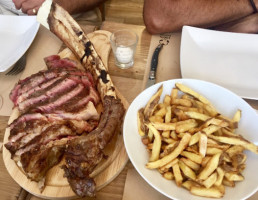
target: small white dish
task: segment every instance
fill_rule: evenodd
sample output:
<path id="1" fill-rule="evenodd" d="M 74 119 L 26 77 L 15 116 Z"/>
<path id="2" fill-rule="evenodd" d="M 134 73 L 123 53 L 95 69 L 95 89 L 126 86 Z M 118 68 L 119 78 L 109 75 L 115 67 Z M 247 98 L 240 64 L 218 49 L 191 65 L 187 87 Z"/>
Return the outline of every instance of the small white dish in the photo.
<path id="1" fill-rule="evenodd" d="M 29 48 L 37 33 L 39 28 L 39 24 L 36 20 L 36 16 L 22 16 L 4 15 L 0 15 L 0 72 L 4 72 L 11 68 L 27 50 Z"/>
<path id="2" fill-rule="evenodd" d="M 180 56 L 181 73 L 183 78 L 190 78 L 203 80 L 215 83 L 231 90 L 243 98 L 252 99 L 258 99 L 258 38 L 258 34 L 249 34 L 233 33 L 218 31 L 204 29 L 187 26 L 184 26 L 182 33 Z"/>
<path id="3" fill-rule="evenodd" d="M 242 109 L 242 116 L 237 133 L 241 133 L 247 140 L 254 142 L 257 146 L 258 142 L 258 116 L 253 108 L 237 95 L 230 91 L 222 87 L 212 83 L 204 81 L 191 79 L 175 79 L 156 84 L 140 93 L 131 104 L 126 114 L 123 128 L 124 142 L 129 157 L 132 163 L 138 172 L 145 180 L 149 184 L 158 191 L 168 197 L 174 200 L 212 200 L 212 198 L 204 198 L 192 195 L 190 192 L 183 188 L 176 186 L 175 182 L 167 180 L 161 176 L 157 170 L 151 170 L 146 168 L 145 166 L 148 161 L 149 156 L 146 149 L 141 140 L 137 127 L 137 113 L 139 109 L 145 106 L 150 98 L 163 83 L 163 93 L 161 97 L 161 102 L 164 98 L 165 94 L 170 94 L 172 89 L 175 85 L 176 82 L 180 82 L 198 92 L 208 99 L 214 105 L 216 109 L 224 115 L 232 118 L 237 109 Z M 245 180 L 241 182 L 238 182 L 234 188 L 226 187 L 225 196 L 221 199 L 226 200 L 239 200 L 246 199 L 256 192 L 258 188 L 258 176 L 255 175 L 258 168 L 258 156 L 251 152 L 246 151 L 247 157 L 246 168 L 243 173 Z"/>

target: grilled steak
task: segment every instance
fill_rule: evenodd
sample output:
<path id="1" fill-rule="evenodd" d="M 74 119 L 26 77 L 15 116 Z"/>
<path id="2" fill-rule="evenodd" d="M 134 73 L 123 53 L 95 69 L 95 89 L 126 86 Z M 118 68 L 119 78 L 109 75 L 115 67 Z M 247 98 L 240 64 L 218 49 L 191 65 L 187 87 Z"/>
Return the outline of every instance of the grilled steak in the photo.
<path id="1" fill-rule="evenodd" d="M 81 135 L 89 133 L 97 127 L 100 115 L 97 111 L 95 107 L 99 102 L 100 98 L 95 88 L 94 80 L 89 72 L 82 71 L 77 69 L 73 62 L 67 59 L 62 59 L 58 56 L 54 55 L 45 59 L 49 68 L 50 69 L 41 71 L 19 82 L 12 91 L 10 96 L 14 103 L 20 111 L 21 115 L 9 125 L 10 129 L 9 141 L 4 145 L 11 152 L 11 157 L 21 165 L 28 178 L 38 182 L 42 182 L 48 170 L 59 162 L 63 155 L 68 141 Z"/>

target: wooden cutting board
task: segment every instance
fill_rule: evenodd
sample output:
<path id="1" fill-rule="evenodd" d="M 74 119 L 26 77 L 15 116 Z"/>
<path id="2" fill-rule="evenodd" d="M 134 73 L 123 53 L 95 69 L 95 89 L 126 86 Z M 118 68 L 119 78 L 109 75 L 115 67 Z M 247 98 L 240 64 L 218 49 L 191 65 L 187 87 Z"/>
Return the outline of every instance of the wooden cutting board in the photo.
<path id="1" fill-rule="evenodd" d="M 41 198 L 52 199 L 71 199 L 76 197 L 76 196 L 70 187 L 67 181 L 63 176 L 64 172 L 60 167 L 64 161 L 63 161 L 58 165 L 49 170 L 46 177 L 46 187 L 42 193 L 38 188 L 37 183 L 29 180 L 24 173 L 10 157 L 9 151 L 5 147 L 3 150 L 3 159 L 6 167 L 9 173 L 16 182 L 23 188 L 34 195 Z M 99 165 L 95 169 L 91 175 L 94 179 L 98 190 L 102 188 L 112 181 L 122 170 L 128 161 L 128 158 L 123 142 L 122 130 L 121 133 L 117 135 L 105 149 L 105 154 L 108 155 L 108 159 L 103 159 Z M 94 45 L 95 48 L 105 65 L 108 66 L 108 59 L 111 48 L 110 46 L 109 39 L 111 32 L 101 30 L 88 34 L 88 36 Z M 68 57 L 72 59 L 76 59 L 72 54 L 69 49 L 64 49 L 60 54 L 61 57 Z M 118 96 L 121 100 L 126 110 L 129 106 L 129 105 L 125 98 L 117 91 Z M 11 123 L 18 115 L 18 110 L 13 110 L 8 123 Z M 9 128 L 7 128 L 5 134 L 4 141 L 4 145 L 8 140 L 9 132 Z M 23 74 L 23 78 L 31 75 L 31 74 L 28 68 Z"/>

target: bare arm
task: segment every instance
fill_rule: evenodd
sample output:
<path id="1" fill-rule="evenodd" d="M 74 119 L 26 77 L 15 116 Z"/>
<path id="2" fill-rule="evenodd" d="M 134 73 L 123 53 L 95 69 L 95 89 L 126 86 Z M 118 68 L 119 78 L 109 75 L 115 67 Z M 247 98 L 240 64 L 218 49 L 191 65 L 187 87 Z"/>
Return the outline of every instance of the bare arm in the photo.
<path id="1" fill-rule="evenodd" d="M 54 1 L 67 10 L 70 14 L 78 13 L 90 10 L 96 7 L 106 0 L 54 0 Z"/>
<path id="2" fill-rule="evenodd" d="M 71 14 L 82 12 L 93 9 L 95 7 L 96 7 L 106 0 L 52 0 L 57 3 L 65 9 Z M 14 3 L 16 7 L 17 10 L 22 9 L 22 12 L 27 14 L 30 15 L 34 15 L 37 13 L 33 12 L 33 9 L 37 11 L 41 5 L 45 0 L 13 0 Z"/>
<path id="3" fill-rule="evenodd" d="M 181 29 L 183 25 L 188 25 L 206 28 L 218 25 L 223 24 L 243 18 L 253 13 L 253 9 L 250 4 L 249 0 L 196 0 L 192 1 L 188 0 L 145 0 L 144 5 L 143 15 L 145 24 L 147 29 L 150 33 L 154 34 L 177 31 Z M 258 0 L 254 0 L 255 4 L 258 5 Z"/>

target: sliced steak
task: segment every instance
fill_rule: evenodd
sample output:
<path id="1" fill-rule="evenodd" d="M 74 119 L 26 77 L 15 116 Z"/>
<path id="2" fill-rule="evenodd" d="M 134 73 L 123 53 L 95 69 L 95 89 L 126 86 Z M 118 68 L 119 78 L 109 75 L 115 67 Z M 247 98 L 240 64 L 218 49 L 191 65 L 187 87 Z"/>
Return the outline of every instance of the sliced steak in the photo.
<path id="1" fill-rule="evenodd" d="M 45 83 L 41 84 L 40 85 L 35 87 L 31 89 L 25 93 L 21 94 L 17 99 L 17 103 L 16 105 L 22 102 L 30 96 L 30 95 L 35 93 L 36 92 L 47 88 L 51 85 L 57 83 L 58 80 L 62 79 L 62 77 L 58 77 L 56 78 L 55 78 Z"/>
<path id="2" fill-rule="evenodd" d="M 56 82 L 48 87 L 42 90 L 36 92 L 32 94 L 31 98 L 29 98 L 18 104 L 19 111 L 23 113 L 30 109 L 30 108 L 35 107 L 35 106 L 39 104 L 37 103 L 44 104 L 44 102 L 48 102 L 52 99 L 62 94 L 64 94 L 68 92 L 71 88 L 75 87 L 77 83 L 74 81 L 68 78 L 63 78 L 65 79 L 61 79 Z"/>
<path id="3" fill-rule="evenodd" d="M 89 72 L 87 72 L 73 68 L 53 68 L 55 69 L 45 70 L 41 71 L 23 80 L 20 80 L 15 86 L 9 95 L 15 106 L 22 101 L 19 100 L 19 103 L 18 100 L 21 95 L 26 96 L 28 96 L 33 93 L 34 90 L 38 91 L 37 87 L 41 87 L 44 83 L 49 86 L 49 81 L 58 77 L 71 76 L 69 77 L 75 81 L 75 82 L 84 84 L 87 88 L 89 86 L 95 87 L 95 82 L 94 84 L 93 78 Z M 43 87 L 42 89 L 44 89 L 47 87 Z"/>
<path id="4" fill-rule="evenodd" d="M 44 59 L 45 62 L 48 68 L 48 69 L 55 68 L 66 68 L 77 69 L 77 65 L 75 61 L 69 60 L 71 59 L 65 58 L 61 59 L 59 55 L 52 55 L 50 56 L 49 56 L 45 58 Z"/>

